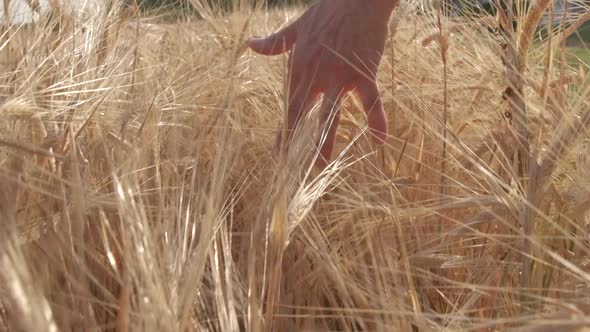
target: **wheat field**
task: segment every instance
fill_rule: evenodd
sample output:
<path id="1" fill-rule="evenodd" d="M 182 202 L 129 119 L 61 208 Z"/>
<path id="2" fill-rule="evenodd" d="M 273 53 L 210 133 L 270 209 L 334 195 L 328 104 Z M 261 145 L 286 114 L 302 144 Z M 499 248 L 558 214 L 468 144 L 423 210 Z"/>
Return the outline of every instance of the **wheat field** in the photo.
<path id="1" fill-rule="evenodd" d="M 200 17 L 184 17 L 176 22 L 164 21 L 158 12 L 143 13 L 118 1 L 102 1 L 89 12 L 70 12 L 52 0 L 50 13 L 41 14 L 36 24 L 3 24 L 0 46 L 0 331 L 510 331 L 581 331 L 590 324 L 590 162 L 587 64 L 566 61 L 565 38 L 589 17 L 586 11 L 566 18 L 568 26 L 558 25 L 543 36 L 535 33 L 542 12 L 554 15 L 551 1 L 538 0 L 516 12 L 517 29 L 509 29 L 505 15 L 443 16 L 439 7 L 412 1 L 400 3 L 391 20 L 392 33 L 379 73 L 380 89 L 391 129 L 385 146 L 373 145 L 359 102 L 351 95 L 344 102 L 333 163 L 321 172 L 314 168 L 318 100 L 292 144 L 287 163 L 279 163 L 271 151 L 275 133 L 280 128 L 285 106 L 285 56 L 263 57 L 248 50 L 243 43 L 248 36 L 270 34 L 299 15 L 305 7 L 272 8 L 235 1 L 229 13 L 200 0 L 191 0 Z"/>

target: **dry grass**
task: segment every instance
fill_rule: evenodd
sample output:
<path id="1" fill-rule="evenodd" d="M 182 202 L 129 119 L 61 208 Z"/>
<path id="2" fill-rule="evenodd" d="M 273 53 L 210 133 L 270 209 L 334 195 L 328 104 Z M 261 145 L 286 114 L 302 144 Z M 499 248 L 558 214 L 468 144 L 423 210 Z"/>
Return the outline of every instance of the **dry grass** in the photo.
<path id="1" fill-rule="evenodd" d="M 399 9 L 392 23 L 396 28 L 380 71 L 383 98 L 392 130 L 386 146 L 376 149 L 366 133 L 364 114 L 353 97 L 346 99 L 338 135 L 338 157 L 322 174 L 311 168 L 314 111 L 290 152 L 288 164 L 277 163 L 271 154 L 272 142 L 284 111 L 284 57 L 259 57 L 243 48 L 245 36 L 267 34 L 298 14 L 300 9 L 249 12 L 241 6 L 227 16 L 210 9 L 202 20 L 175 24 L 159 24 L 153 19 L 141 19 L 117 3 L 113 7 L 99 6 L 88 16 L 76 16 L 54 7 L 53 16 L 32 27 L 3 27 L 0 61 L 0 331 L 132 330 L 149 331 L 324 331 L 328 330 L 409 331 L 481 331 L 517 328 L 553 330 L 557 324 L 570 331 L 589 323 L 590 305 L 590 172 L 587 126 L 589 122 L 587 68 L 570 68 L 552 55 L 560 49 L 563 29 L 557 28 L 548 39 L 538 40 L 517 30 L 512 38 L 492 32 L 495 21 L 478 17 L 450 20 L 433 11 L 417 16 L 411 3 Z M 515 134 L 512 99 L 504 49 L 519 37 L 528 48 L 514 53 L 523 67 L 517 79 L 522 85 L 526 138 Z M 521 21 L 531 24 L 538 19 L 535 13 Z M 519 158 L 526 158 L 527 170 L 519 167 Z"/>

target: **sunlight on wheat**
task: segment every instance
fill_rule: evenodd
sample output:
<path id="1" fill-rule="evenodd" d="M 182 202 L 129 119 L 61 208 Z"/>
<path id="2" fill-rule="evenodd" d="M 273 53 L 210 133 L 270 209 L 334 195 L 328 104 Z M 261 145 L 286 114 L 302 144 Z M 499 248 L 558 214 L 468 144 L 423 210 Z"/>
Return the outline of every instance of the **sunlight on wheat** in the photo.
<path id="1" fill-rule="evenodd" d="M 246 37 L 270 33 L 301 13 L 303 6 L 267 9 L 261 2 L 234 1 L 227 12 L 207 1 L 190 0 L 199 17 L 183 13 L 177 22 L 169 22 L 170 12 L 142 13 L 120 1 L 105 1 L 86 11 L 69 11 L 53 0 L 34 24 L 3 24 L 0 40 L 0 331 L 132 330 L 151 331 L 324 331 L 328 330 L 419 331 L 547 330 L 553 324 L 572 331 L 590 324 L 590 277 L 588 137 L 588 64 L 564 62 L 565 38 L 590 18 L 585 1 L 568 2 L 582 9 L 564 18 L 567 24 L 539 31 L 555 3 L 539 0 L 530 8 L 516 0 L 518 28 L 511 33 L 502 12 L 493 17 L 476 11 L 463 16 L 443 16 L 436 2 L 401 2 L 390 24 L 393 32 L 378 76 L 391 131 L 384 147 L 374 147 L 358 99 L 348 95 L 344 101 L 334 160 L 320 173 L 315 167 L 319 100 L 312 108 L 283 163 L 273 156 L 272 144 L 284 114 L 285 57 L 261 57 L 244 48 Z"/>

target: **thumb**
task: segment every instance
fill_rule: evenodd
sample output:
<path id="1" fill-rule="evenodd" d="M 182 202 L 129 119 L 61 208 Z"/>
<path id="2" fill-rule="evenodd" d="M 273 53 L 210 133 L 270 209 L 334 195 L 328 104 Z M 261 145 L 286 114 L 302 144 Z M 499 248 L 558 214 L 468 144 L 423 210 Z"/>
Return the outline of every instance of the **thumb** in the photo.
<path id="1" fill-rule="evenodd" d="M 279 31 L 265 38 L 250 38 L 247 42 L 247 44 L 254 52 L 265 55 L 277 55 L 285 52 L 291 50 L 297 39 L 299 28 L 305 26 L 306 22 L 313 20 L 317 9 L 317 4 L 310 7 L 303 15 L 286 27 Z"/>
<path id="2" fill-rule="evenodd" d="M 265 55 L 275 55 L 283 53 L 290 50 L 294 44 L 296 40 L 297 34 L 295 28 L 291 25 L 265 38 L 252 38 L 248 39 L 247 44 L 254 52 Z"/>

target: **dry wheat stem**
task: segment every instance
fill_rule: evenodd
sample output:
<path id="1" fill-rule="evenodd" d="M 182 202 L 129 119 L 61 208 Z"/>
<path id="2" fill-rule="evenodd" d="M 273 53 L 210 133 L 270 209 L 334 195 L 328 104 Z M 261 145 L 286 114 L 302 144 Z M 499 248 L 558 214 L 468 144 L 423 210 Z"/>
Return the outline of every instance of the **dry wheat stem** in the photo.
<path id="1" fill-rule="evenodd" d="M 260 35 L 296 17 L 304 8 L 275 8 L 262 13 L 262 1 L 249 10 L 243 0 L 230 2 L 227 13 L 208 1 L 190 0 L 203 18 L 193 20 L 182 12 L 182 22 L 164 23 L 157 17 L 139 17 L 134 22 L 120 0 L 111 8 L 99 2 L 93 12 L 76 14 L 52 1 L 53 19 L 40 13 L 40 23 L 31 29 L 6 30 L 0 43 L 13 53 L 1 53 L 2 138 L 0 144 L 0 280 L 0 330 L 72 330 L 105 329 L 158 331 L 293 330 L 476 330 L 491 327 L 500 330 L 536 324 L 533 319 L 563 323 L 551 314 L 569 306 L 581 309 L 571 323 L 584 324 L 582 304 L 587 296 L 588 229 L 587 171 L 587 82 L 578 68 L 552 65 L 553 41 L 531 39 L 523 61 L 502 66 L 497 37 L 479 17 L 444 18 L 433 8 L 419 14 L 417 1 L 406 2 L 391 23 L 395 30 L 378 78 L 384 90 L 383 102 L 395 132 L 378 152 L 367 137 L 364 116 L 354 98 L 344 100 L 333 162 L 320 173 L 312 168 L 317 155 L 315 127 L 318 105 L 314 105 L 283 160 L 273 158 L 271 148 L 287 89 L 285 58 L 255 56 L 242 47 L 246 33 Z M 529 111 L 532 148 L 529 184 L 520 183 L 521 174 L 511 164 L 516 145 L 501 97 L 508 78 L 523 82 L 521 99 Z M 514 47 L 525 37 L 509 30 L 508 11 L 500 22 Z M 528 288 L 521 287 L 522 256 L 531 261 Z M 506 76 L 512 66 L 517 75 L 520 63 L 528 66 L 519 78 Z M 555 92 L 568 84 L 577 87 L 566 96 Z M 530 229 L 518 229 L 527 209 Z M 534 16 L 522 16 L 517 22 L 532 22 Z M 523 250 L 522 242 L 529 239 L 531 251 Z M 531 307 L 530 315 L 520 315 L 522 307 Z"/>

